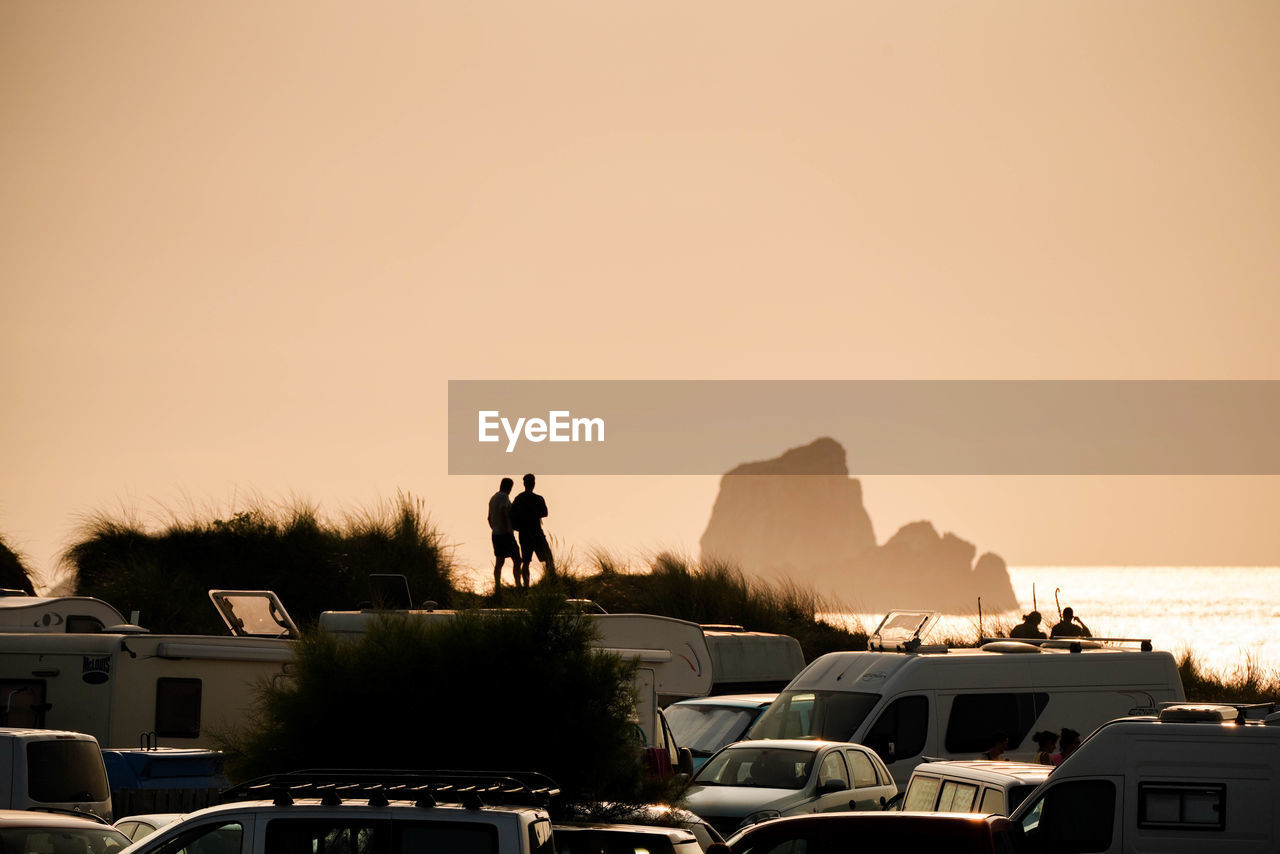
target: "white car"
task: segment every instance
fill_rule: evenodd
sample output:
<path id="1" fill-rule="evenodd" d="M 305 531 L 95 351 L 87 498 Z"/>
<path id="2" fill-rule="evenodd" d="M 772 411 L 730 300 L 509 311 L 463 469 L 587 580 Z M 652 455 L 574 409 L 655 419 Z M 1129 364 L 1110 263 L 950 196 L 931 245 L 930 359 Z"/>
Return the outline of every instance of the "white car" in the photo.
<path id="1" fill-rule="evenodd" d="M 807 739 L 746 740 L 725 747 L 706 762 L 690 782 L 681 804 L 702 817 L 726 837 L 743 826 L 775 817 L 810 813 L 861 810 L 880 810 L 898 791 L 884 762 L 870 749 L 858 744 Z"/>
<path id="2" fill-rule="evenodd" d="M 113 826 L 132 841 L 136 842 L 150 835 L 161 828 L 183 817 L 184 813 L 152 813 L 126 816 L 114 822 Z"/>

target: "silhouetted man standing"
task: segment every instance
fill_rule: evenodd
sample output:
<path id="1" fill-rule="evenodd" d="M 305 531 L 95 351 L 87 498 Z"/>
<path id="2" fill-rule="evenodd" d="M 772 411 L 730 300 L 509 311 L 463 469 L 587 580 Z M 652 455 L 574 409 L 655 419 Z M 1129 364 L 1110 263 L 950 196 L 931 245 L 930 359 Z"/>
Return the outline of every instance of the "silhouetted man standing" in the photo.
<path id="1" fill-rule="evenodd" d="M 520 552 L 513 530 L 511 515 L 512 504 L 509 496 L 514 484 L 511 478 L 504 477 L 500 482 L 500 489 L 490 498 L 488 510 L 488 523 L 491 529 L 491 537 L 495 559 L 494 576 L 494 596 L 500 595 L 502 568 L 507 558 L 511 558 L 515 583 L 519 587 L 520 569 Z"/>
<path id="2" fill-rule="evenodd" d="M 519 535 L 521 558 L 516 585 L 528 588 L 530 583 L 529 566 L 535 554 L 543 565 L 544 576 L 554 576 L 555 571 L 552 553 L 542 528 L 541 520 L 549 515 L 545 500 L 534 492 L 535 476 L 530 473 L 523 476 L 524 491 L 517 496 L 512 503 L 511 514 L 512 524 Z"/>

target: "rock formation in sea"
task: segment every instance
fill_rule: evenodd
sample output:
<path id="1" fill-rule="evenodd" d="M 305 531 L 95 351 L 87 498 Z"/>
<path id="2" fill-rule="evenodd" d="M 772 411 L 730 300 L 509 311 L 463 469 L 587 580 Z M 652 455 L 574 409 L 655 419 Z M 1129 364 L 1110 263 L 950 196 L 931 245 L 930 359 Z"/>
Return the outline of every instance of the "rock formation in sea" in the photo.
<path id="1" fill-rule="evenodd" d="M 863 501 L 860 481 L 849 476 L 845 449 L 832 438 L 821 438 L 808 445 L 789 450 L 774 459 L 740 465 L 722 477 L 719 493 L 701 541 L 702 558 L 737 563 L 747 574 L 792 580 L 853 611 L 880 612 L 893 608 L 925 608 L 950 613 L 975 613 L 980 596 L 984 613 L 1016 609 L 1016 600 L 1003 559 L 987 552 L 975 562 L 976 546 L 951 533 L 939 534 L 929 521 L 910 522 L 879 546 Z"/>

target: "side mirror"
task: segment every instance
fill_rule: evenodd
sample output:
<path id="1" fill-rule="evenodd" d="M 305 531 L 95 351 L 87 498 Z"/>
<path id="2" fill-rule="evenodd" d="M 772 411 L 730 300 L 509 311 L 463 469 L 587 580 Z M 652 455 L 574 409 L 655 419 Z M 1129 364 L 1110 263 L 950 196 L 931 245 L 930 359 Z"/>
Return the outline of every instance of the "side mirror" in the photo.
<path id="1" fill-rule="evenodd" d="M 821 781 L 817 789 L 817 794 L 822 795 L 848 790 L 849 786 L 843 781 L 837 778 L 830 778 Z"/>
<path id="2" fill-rule="evenodd" d="M 898 809 L 904 795 L 904 792 L 899 792 L 891 798 L 887 800 L 882 797 L 881 800 L 882 809 L 887 811 Z"/>
<path id="3" fill-rule="evenodd" d="M 693 756 L 690 748 L 678 748 L 678 759 L 676 771 L 687 776 L 691 776 L 693 772 Z"/>

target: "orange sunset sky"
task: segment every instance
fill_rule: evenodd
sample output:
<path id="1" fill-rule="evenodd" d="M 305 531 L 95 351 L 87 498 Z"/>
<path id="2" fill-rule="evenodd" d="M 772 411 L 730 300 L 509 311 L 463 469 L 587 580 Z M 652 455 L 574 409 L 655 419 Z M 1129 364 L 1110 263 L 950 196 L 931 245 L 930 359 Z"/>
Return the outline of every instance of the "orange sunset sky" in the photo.
<path id="1" fill-rule="evenodd" d="M 86 512 L 121 512 L 158 524 L 171 512 L 231 512 L 253 499 L 305 498 L 336 514 L 408 492 L 423 499 L 463 564 L 490 578 L 485 504 L 496 479 L 446 474 L 448 379 L 1276 379 L 1280 360 L 1280 3 L 1206 0 L 990 2 L 284 2 L 11 2 L 0 13 L 0 536 L 47 574 Z M 1280 484 L 1275 477 L 1036 478 L 865 477 L 865 502 L 882 541 L 904 522 L 925 517 L 1016 564 L 1280 564 Z M 597 543 L 629 555 L 664 546 L 694 552 L 717 489 L 716 477 L 543 477 L 550 534 L 580 555 Z"/>

